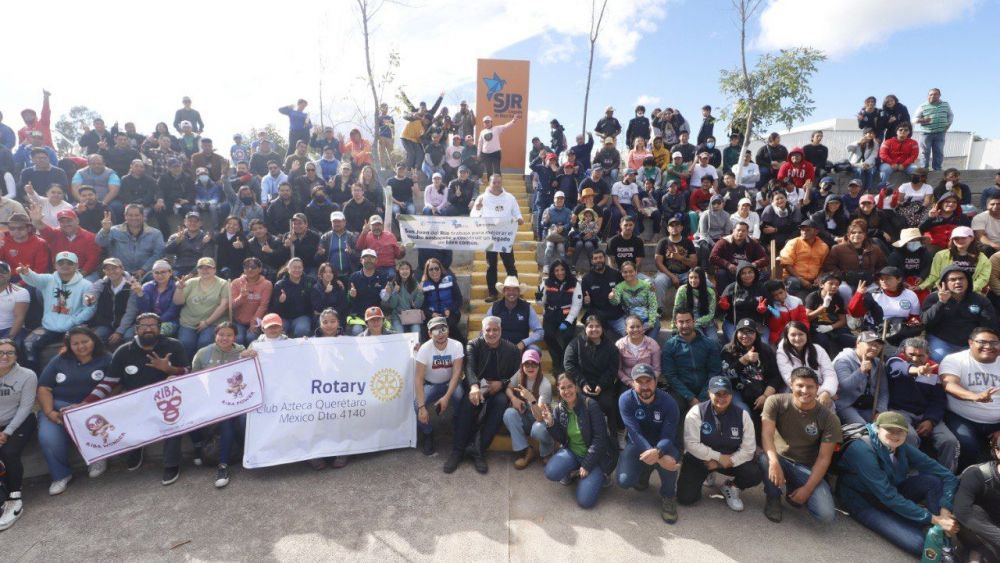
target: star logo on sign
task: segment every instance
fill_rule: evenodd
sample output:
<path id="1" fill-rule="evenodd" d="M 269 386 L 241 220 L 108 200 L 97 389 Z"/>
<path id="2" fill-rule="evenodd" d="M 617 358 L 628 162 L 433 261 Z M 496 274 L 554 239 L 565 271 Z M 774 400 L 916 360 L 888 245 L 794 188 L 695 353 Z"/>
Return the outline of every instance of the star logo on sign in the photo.
<path id="1" fill-rule="evenodd" d="M 500 78 L 498 74 L 494 71 L 492 78 L 484 77 L 483 79 L 488 89 L 487 94 L 487 99 L 491 101 L 495 94 L 503 90 L 506 83 L 506 81 Z"/>

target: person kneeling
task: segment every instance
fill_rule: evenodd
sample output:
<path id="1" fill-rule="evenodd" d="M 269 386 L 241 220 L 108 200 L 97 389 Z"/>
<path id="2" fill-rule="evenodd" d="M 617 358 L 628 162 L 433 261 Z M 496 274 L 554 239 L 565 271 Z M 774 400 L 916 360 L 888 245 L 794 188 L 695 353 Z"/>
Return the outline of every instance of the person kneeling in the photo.
<path id="1" fill-rule="evenodd" d="M 685 449 L 677 486 L 677 501 L 683 505 L 695 504 L 702 496 L 702 485 L 707 475 L 713 485 L 719 484 L 727 504 L 733 511 L 742 511 L 744 507 L 739 491 L 761 484 L 763 474 L 754 459 L 756 444 L 755 432 L 752 420 L 747 411 L 732 403 L 733 393 L 731 382 L 726 377 L 716 376 L 711 379 L 708 387 L 710 399 L 689 410 L 686 416 L 684 433 Z M 719 483 L 714 472 L 733 478 Z"/>

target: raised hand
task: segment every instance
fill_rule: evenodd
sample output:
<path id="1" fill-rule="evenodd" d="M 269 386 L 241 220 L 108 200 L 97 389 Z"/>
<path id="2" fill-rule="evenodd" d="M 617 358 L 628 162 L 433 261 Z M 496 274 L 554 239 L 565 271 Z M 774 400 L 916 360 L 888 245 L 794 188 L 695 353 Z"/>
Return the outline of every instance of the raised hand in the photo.
<path id="1" fill-rule="evenodd" d="M 149 361 L 146 365 L 147 367 L 151 367 L 165 373 L 169 373 L 171 369 L 171 365 L 169 359 L 172 353 L 167 353 L 165 356 L 161 357 L 154 351 L 147 354 Z"/>
<path id="2" fill-rule="evenodd" d="M 285 303 L 287 299 L 287 297 L 286 293 L 283 289 L 280 293 L 278 300 L 279 303 Z"/>

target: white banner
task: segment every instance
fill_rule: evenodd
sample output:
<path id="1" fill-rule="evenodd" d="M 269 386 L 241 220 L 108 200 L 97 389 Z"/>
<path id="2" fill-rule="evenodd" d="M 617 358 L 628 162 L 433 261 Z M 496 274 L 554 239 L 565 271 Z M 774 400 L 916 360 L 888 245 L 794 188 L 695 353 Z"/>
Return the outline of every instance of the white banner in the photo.
<path id="1" fill-rule="evenodd" d="M 404 245 L 419 248 L 474 251 L 485 250 L 500 252 L 511 252 L 518 227 L 516 220 L 509 218 L 476 218 L 461 216 L 456 217 L 444 216 L 399 215 L 397 219 Z"/>
<path id="2" fill-rule="evenodd" d="M 378 337 L 350 338 L 346 337 L 298 339 L 254 344 L 263 375 L 265 400 L 262 406 L 248 415 L 243 465 L 248 468 L 264 467 L 312 459 L 416 446 L 416 418 L 414 410 L 413 369 L 412 351 L 417 339 L 417 334 L 397 334 Z"/>
<path id="3" fill-rule="evenodd" d="M 214 368 L 177 377 L 86 405 L 68 409 L 63 413 L 66 430 L 88 464 L 148 444 L 197 429 L 257 408 L 263 403 L 262 387 L 263 383 L 260 367 L 252 357 Z"/>

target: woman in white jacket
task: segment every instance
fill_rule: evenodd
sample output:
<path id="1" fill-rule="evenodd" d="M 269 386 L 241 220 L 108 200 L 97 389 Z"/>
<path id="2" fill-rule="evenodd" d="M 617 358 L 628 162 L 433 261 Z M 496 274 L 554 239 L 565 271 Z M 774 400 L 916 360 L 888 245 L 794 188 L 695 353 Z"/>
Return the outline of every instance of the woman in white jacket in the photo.
<path id="1" fill-rule="evenodd" d="M 875 137 L 874 129 L 866 128 L 862 130 L 861 138 L 858 142 L 847 145 L 847 150 L 849 154 L 849 162 L 853 168 L 855 178 L 861 180 L 863 189 L 869 191 L 878 171 L 875 160 L 879 157 L 880 144 Z"/>
<path id="2" fill-rule="evenodd" d="M 779 371 L 786 384 L 790 389 L 791 373 L 795 368 L 804 366 L 813 369 L 819 377 L 820 383 L 818 399 L 824 406 L 833 409 L 833 399 L 838 389 L 838 379 L 832 363 L 826 351 L 820 346 L 811 342 L 808 329 L 802 322 L 793 320 L 786 325 L 776 350 L 776 359 Z"/>
<path id="3" fill-rule="evenodd" d="M 743 187 L 750 189 L 755 189 L 757 184 L 760 179 L 760 171 L 759 167 L 753 160 L 753 156 L 750 150 L 746 150 L 743 154 L 743 158 L 741 163 L 734 164 L 731 169 L 736 176 L 738 184 Z"/>

